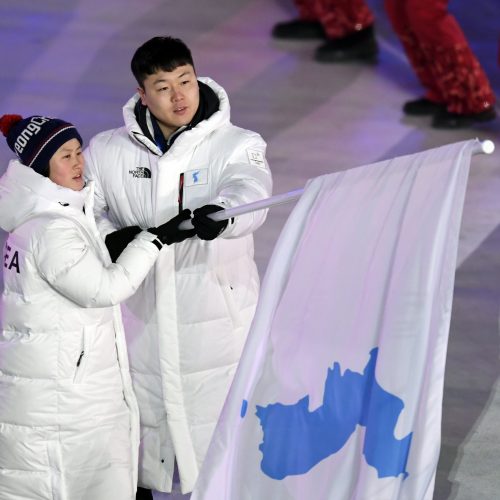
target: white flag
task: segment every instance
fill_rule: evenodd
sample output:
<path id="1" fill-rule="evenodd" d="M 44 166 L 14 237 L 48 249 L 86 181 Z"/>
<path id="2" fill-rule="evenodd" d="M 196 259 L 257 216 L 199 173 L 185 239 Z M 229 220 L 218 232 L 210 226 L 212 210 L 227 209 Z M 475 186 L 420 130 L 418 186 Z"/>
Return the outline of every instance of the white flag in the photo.
<path id="1" fill-rule="evenodd" d="M 191 500 L 431 500 L 440 447 L 442 395 L 460 222 L 474 141 L 468 141 L 312 179 L 285 226 L 270 261 L 251 331 L 233 384 L 207 454 Z"/>

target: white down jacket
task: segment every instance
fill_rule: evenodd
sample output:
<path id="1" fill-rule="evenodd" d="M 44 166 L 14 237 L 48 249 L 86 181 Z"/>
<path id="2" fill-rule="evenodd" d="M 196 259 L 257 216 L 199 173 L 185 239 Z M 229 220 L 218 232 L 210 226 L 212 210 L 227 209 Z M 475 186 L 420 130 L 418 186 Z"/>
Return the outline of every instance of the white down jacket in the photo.
<path id="1" fill-rule="evenodd" d="M 57 185 L 16 161 L 12 161 L 0 182 L 0 227 L 9 232 L 3 253 L 4 288 L 2 299 L 2 327 L 0 335 L 0 499 L 5 500 L 128 500 L 135 499 L 139 437 L 139 414 L 130 379 L 125 341 L 119 307 L 114 305 L 133 293 L 158 256 L 159 250 L 150 242 L 155 236 L 142 231 L 122 254 L 116 264 L 111 264 L 107 251 L 99 235 L 92 213 L 93 189 L 91 185 L 78 192 Z"/>
<path id="2" fill-rule="evenodd" d="M 256 306 L 259 284 L 255 262 L 252 232 L 264 222 L 266 211 L 236 217 L 218 239 L 205 241 L 195 238 L 163 248 L 153 272 L 149 274 L 136 294 L 122 305 L 132 377 L 141 415 L 141 449 L 139 469 L 139 485 L 161 491 L 171 491 L 174 458 L 178 463 L 182 492 L 192 490 L 236 368 Z M 266 144 L 259 135 L 231 124 L 228 97 L 224 90 L 209 78 L 199 78 L 214 90 L 220 102 L 219 110 L 190 130 L 184 131 L 164 155 L 142 132 L 133 113 L 139 95 L 132 97 L 124 108 L 125 127 L 101 133 L 91 141 L 86 151 L 87 173 L 96 183 L 96 218 L 103 235 L 125 226 L 136 225 L 144 228 L 159 225 L 179 213 L 179 179 L 183 173 L 183 206 L 192 210 L 209 203 L 232 207 L 265 198 L 271 195 L 272 179 L 265 157 Z"/>

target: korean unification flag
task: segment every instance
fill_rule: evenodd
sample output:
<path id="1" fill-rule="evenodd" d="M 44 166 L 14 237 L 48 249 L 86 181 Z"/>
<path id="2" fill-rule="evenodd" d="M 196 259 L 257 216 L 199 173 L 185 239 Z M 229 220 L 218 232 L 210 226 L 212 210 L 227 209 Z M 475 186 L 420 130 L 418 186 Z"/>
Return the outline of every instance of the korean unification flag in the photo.
<path id="1" fill-rule="evenodd" d="M 271 258 L 254 321 L 233 384 L 208 451 L 192 500 L 432 500 L 439 450 L 444 375 L 460 223 L 471 156 L 478 141 L 467 141 L 312 179 L 285 226 Z"/>

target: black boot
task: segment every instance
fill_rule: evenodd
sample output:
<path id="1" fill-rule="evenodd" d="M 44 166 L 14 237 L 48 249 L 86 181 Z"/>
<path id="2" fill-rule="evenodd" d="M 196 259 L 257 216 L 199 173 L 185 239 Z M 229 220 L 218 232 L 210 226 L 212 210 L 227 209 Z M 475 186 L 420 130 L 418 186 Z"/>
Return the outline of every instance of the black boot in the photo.
<path id="1" fill-rule="evenodd" d="M 358 60 L 369 62 L 375 62 L 378 52 L 378 46 L 375 38 L 373 25 L 366 28 L 341 38 L 329 40 L 318 48 L 315 53 L 315 60 L 322 62 L 348 62 Z"/>
<path id="2" fill-rule="evenodd" d="M 470 114 L 459 114 L 450 112 L 445 109 L 442 111 L 434 115 L 432 127 L 440 129 L 455 129 L 471 127 L 472 126 L 494 120 L 496 117 L 496 110 L 492 107 L 481 112 Z"/>
<path id="3" fill-rule="evenodd" d="M 275 25 L 272 31 L 272 37 L 279 39 L 302 40 L 309 39 L 318 39 L 326 38 L 324 30 L 320 22 L 316 21 L 309 21 L 299 19 L 280 23 Z"/>
<path id="4" fill-rule="evenodd" d="M 419 116 L 434 115 L 446 109 L 445 105 L 430 100 L 424 97 L 418 99 L 406 102 L 403 107 L 403 112 L 408 115 L 415 116 Z"/>
<path id="5" fill-rule="evenodd" d="M 151 490 L 139 487 L 138 487 L 136 495 L 136 500 L 153 500 L 153 496 Z"/>

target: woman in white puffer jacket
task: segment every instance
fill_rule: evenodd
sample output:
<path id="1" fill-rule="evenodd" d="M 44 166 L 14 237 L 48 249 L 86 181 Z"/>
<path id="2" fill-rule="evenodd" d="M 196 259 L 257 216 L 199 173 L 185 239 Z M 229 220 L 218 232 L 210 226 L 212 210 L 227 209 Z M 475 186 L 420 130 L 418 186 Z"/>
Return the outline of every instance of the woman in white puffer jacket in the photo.
<path id="1" fill-rule="evenodd" d="M 93 183 L 84 186 L 82 140 L 74 126 L 61 120 L 37 116 L 24 119 L 17 115 L 6 115 L 0 119 L 0 126 L 10 148 L 17 153 L 20 161 L 12 160 L 0 181 L 0 227 L 10 233 L 4 248 L 4 289 L 2 297 L 0 344 L 0 499 L 5 500 L 15 499 L 46 500 L 131 500 L 136 496 L 139 433 L 138 409 L 131 386 L 123 327 L 118 303 L 132 295 L 154 263 L 162 246 L 193 236 L 191 231 L 178 232 L 177 225 L 191 216 L 188 209 L 158 228 L 140 232 L 113 265 L 96 227 L 93 216 Z"/>

